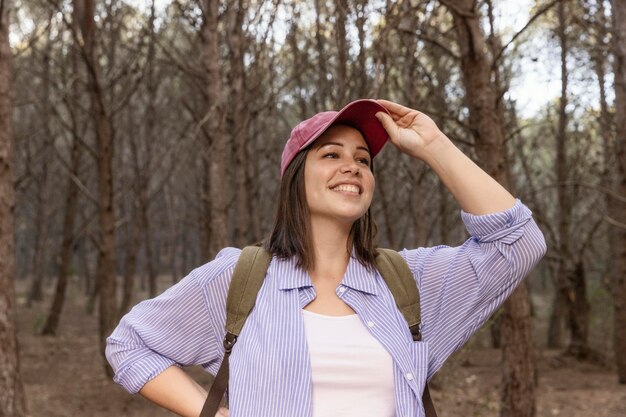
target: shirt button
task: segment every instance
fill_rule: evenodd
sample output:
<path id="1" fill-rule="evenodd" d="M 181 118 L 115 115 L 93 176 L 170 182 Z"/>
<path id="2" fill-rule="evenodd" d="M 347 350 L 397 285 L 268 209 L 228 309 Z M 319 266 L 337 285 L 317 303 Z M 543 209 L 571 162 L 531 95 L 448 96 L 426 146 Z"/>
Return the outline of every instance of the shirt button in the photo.
<path id="1" fill-rule="evenodd" d="M 376 324 L 372 321 L 368 321 L 367 323 L 368 327 L 373 328 L 375 325 Z"/>
<path id="2" fill-rule="evenodd" d="M 338 292 L 341 294 L 343 294 L 346 290 L 346 288 L 344 287 L 340 287 L 342 288 L 339 288 Z"/>
<path id="3" fill-rule="evenodd" d="M 410 373 L 406 373 L 405 378 L 406 376 L 406 379 L 410 381 L 413 380 L 413 375 Z"/>

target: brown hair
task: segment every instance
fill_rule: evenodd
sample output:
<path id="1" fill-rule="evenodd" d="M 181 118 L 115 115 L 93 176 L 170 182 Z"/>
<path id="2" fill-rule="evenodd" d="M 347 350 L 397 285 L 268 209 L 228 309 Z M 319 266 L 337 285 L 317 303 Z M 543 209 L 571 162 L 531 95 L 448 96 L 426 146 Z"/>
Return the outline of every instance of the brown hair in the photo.
<path id="1" fill-rule="evenodd" d="M 296 256 L 298 266 L 305 270 L 313 269 L 315 261 L 312 244 L 309 217 L 310 213 L 306 199 L 304 170 L 307 154 L 311 147 L 309 146 L 298 153 L 287 168 L 281 180 L 279 199 L 273 228 L 270 237 L 264 243 L 265 248 L 271 253 L 280 258 L 284 259 Z M 357 260 L 367 267 L 371 266 L 377 253 L 374 242 L 377 229 L 369 207 L 367 212 L 359 219 L 353 223 L 350 233 L 346 250 L 350 253 L 353 246 Z"/>

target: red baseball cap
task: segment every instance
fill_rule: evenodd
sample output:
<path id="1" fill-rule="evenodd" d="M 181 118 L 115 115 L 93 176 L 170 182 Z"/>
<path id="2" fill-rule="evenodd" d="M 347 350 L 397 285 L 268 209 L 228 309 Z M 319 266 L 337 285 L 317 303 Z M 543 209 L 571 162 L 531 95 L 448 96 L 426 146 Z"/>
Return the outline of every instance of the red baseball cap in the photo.
<path id="1" fill-rule="evenodd" d="M 291 162 L 298 153 L 316 140 L 333 124 L 347 124 L 359 130 L 364 137 L 369 147 L 371 158 L 378 154 L 388 139 L 388 135 L 383 126 L 374 115 L 379 112 L 389 113 L 385 108 L 374 100 L 368 99 L 362 99 L 351 102 L 339 111 L 329 111 L 317 113 L 312 117 L 299 123 L 292 131 L 290 136 L 284 147 L 281 159 L 281 178 Z"/>

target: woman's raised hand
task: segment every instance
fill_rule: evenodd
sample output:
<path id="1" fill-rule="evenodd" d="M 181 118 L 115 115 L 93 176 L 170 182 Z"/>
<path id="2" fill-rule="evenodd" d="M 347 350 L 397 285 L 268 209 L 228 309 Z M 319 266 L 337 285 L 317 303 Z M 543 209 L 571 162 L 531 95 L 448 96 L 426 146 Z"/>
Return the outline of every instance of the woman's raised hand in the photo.
<path id="1" fill-rule="evenodd" d="M 377 100 L 377 102 L 388 110 L 390 115 L 380 112 L 375 115 L 383 126 L 389 135 L 391 142 L 403 152 L 420 159 L 426 160 L 428 153 L 428 147 L 442 139 L 447 139 L 431 118 L 425 114 L 418 111 L 387 100 Z"/>

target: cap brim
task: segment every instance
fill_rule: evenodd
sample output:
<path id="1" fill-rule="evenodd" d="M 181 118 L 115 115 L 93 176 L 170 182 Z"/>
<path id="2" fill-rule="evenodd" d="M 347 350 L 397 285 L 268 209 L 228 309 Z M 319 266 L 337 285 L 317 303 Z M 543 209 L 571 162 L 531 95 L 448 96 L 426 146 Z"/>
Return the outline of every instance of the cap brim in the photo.
<path id="1" fill-rule="evenodd" d="M 330 125 L 340 123 L 345 123 L 358 129 L 363 135 L 368 144 L 371 156 L 373 157 L 377 155 L 383 147 L 389 138 L 388 134 L 381 123 L 376 117 L 376 113 L 381 112 L 389 114 L 387 109 L 374 100 L 366 99 L 362 99 L 350 103 L 340 110 Z"/>
<path id="2" fill-rule="evenodd" d="M 379 112 L 389 113 L 387 109 L 374 100 L 368 99 L 361 99 L 349 103 L 321 126 L 316 134 L 311 137 L 300 149 L 303 149 L 312 143 L 317 139 L 330 127 L 335 124 L 347 124 L 359 130 L 364 137 L 368 145 L 370 152 L 372 158 L 378 154 L 390 137 L 380 122 L 375 115 Z"/>

